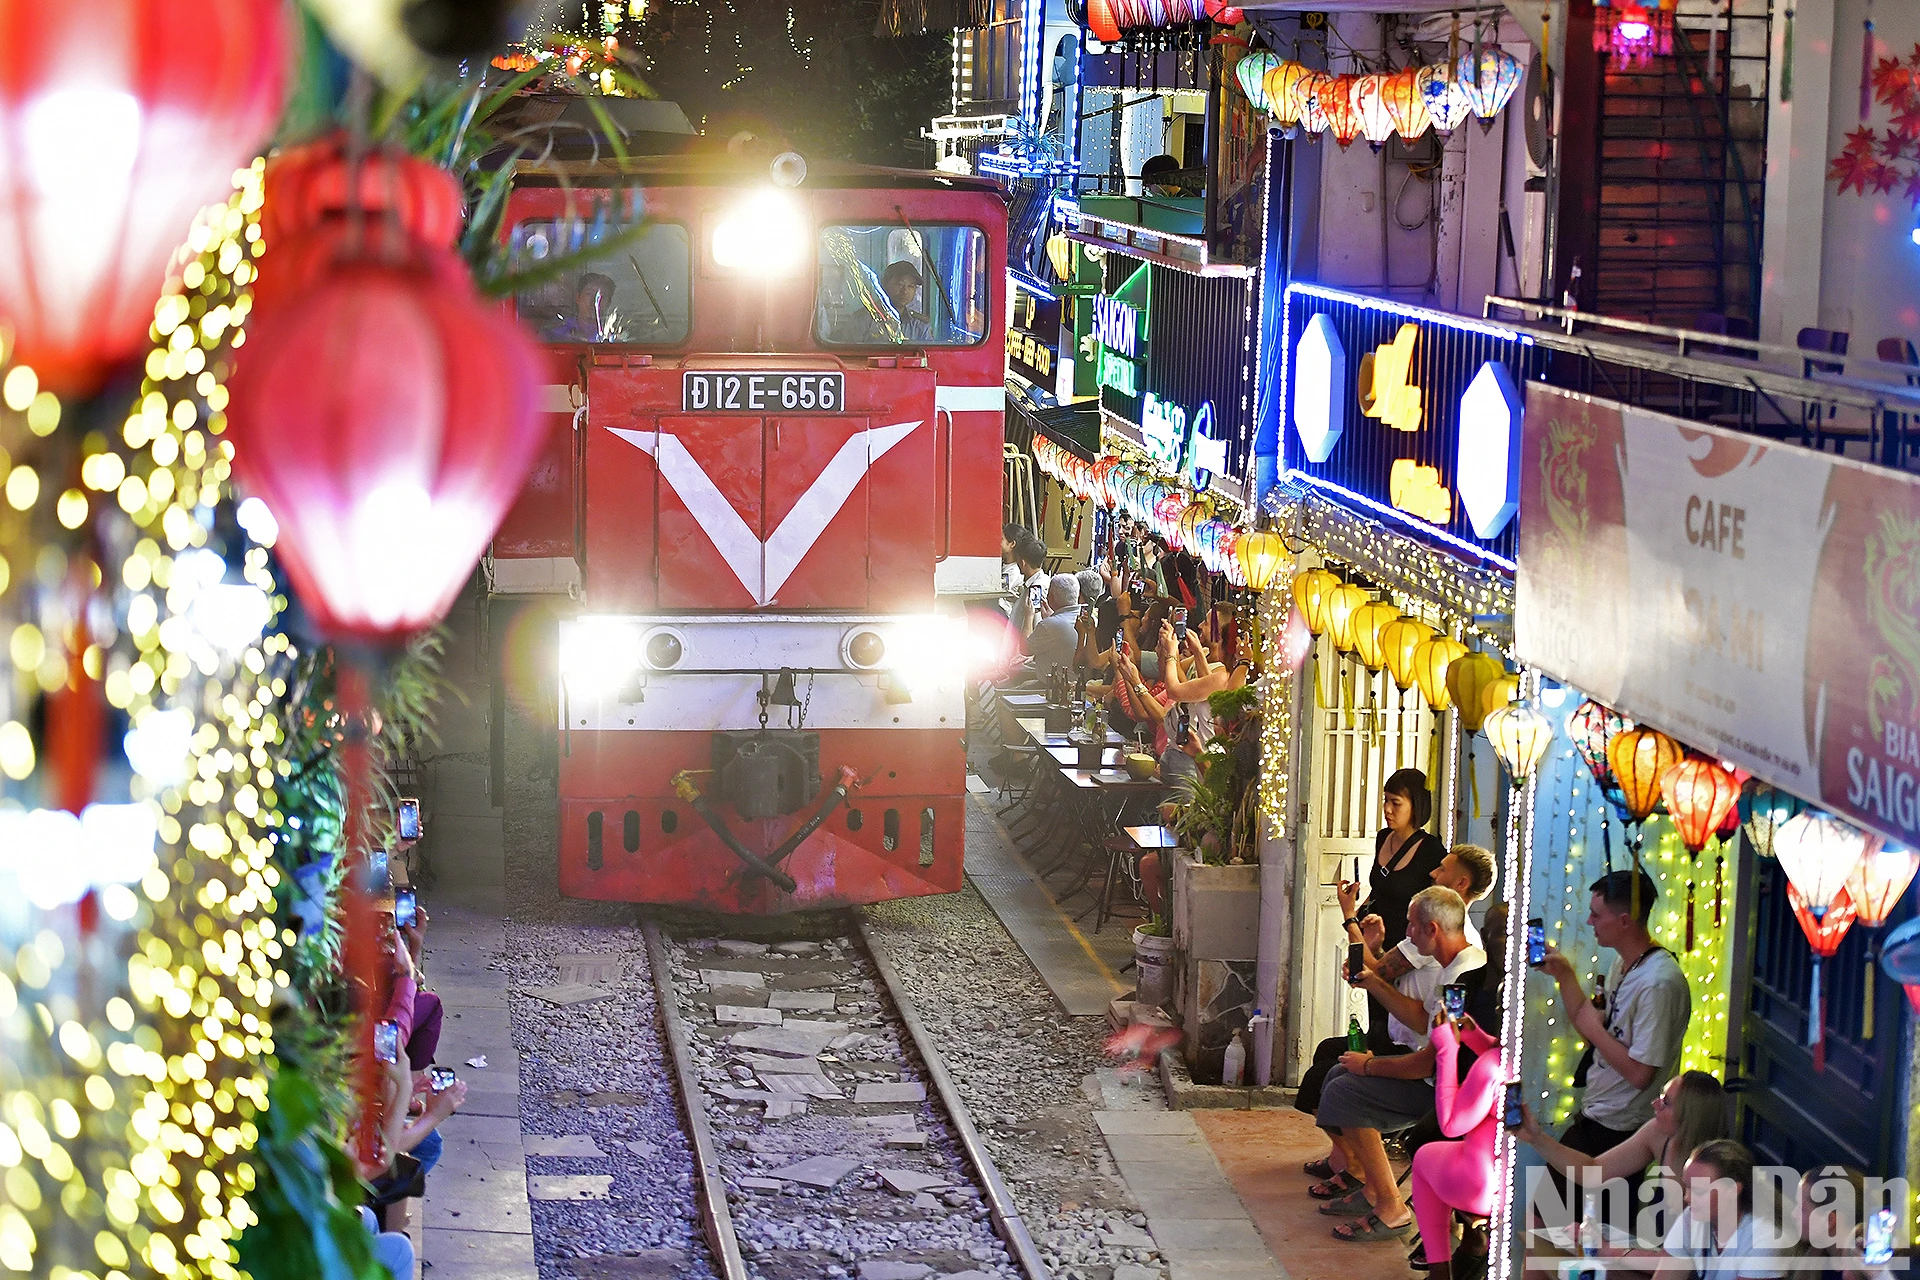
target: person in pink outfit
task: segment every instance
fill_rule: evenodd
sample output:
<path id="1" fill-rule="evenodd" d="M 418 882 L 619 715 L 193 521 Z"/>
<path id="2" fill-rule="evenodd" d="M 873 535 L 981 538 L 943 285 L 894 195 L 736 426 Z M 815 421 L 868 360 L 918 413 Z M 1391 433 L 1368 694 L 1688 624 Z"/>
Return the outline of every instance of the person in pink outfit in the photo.
<path id="1" fill-rule="evenodd" d="M 1451 1280 L 1452 1212 L 1481 1217 L 1491 1215 L 1502 1176 L 1496 1154 L 1507 1071 L 1500 1043 L 1466 1018 L 1457 1028 L 1444 1011 L 1436 1015 L 1430 1041 L 1436 1053 L 1435 1111 L 1443 1132 L 1455 1141 L 1430 1142 L 1414 1153 L 1410 1182 L 1412 1203 L 1431 1280 Z M 1459 1047 L 1462 1042 L 1478 1056 L 1462 1081 L 1457 1070 Z"/>

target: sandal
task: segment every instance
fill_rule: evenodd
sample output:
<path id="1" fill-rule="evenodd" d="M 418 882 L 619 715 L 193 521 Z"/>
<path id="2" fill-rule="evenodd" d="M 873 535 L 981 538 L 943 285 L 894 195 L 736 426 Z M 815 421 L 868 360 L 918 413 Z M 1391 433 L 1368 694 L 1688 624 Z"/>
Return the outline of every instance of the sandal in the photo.
<path id="1" fill-rule="evenodd" d="M 1344 1197 L 1362 1185 L 1361 1181 L 1353 1176 L 1347 1171 L 1342 1171 L 1336 1174 L 1332 1174 L 1323 1181 L 1310 1186 L 1307 1193 L 1313 1198 L 1319 1200 L 1334 1200 Z"/>
<path id="2" fill-rule="evenodd" d="M 1352 1243 L 1375 1243 L 1406 1238 L 1415 1227 L 1411 1217 L 1408 1222 L 1395 1226 L 1386 1225 L 1376 1213 L 1368 1212 L 1365 1217 L 1353 1223 L 1333 1228 L 1331 1234 L 1335 1239 Z"/>
<path id="3" fill-rule="evenodd" d="M 1372 1207 L 1365 1197 L 1364 1188 L 1357 1188 L 1351 1192 L 1317 1207 L 1321 1215 L 1343 1217 L 1362 1217 L 1372 1212 Z"/>
<path id="4" fill-rule="evenodd" d="M 1308 1162 L 1303 1165 L 1303 1172 L 1308 1176 L 1318 1179 L 1329 1179 L 1336 1175 L 1331 1163 L 1331 1155 L 1327 1157 Z"/>

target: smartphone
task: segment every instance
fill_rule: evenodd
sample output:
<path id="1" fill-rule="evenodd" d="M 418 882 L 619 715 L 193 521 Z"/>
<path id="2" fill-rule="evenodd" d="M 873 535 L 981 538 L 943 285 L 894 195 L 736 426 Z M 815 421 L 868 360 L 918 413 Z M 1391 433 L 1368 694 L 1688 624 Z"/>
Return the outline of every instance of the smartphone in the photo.
<path id="1" fill-rule="evenodd" d="M 454 1070 L 450 1067 L 435 1065 L 429 1068 L 429 1078 L 430 1086 L 434 1092 L 442 1092 L 454 1084 L 456 1077 Z"/>
<path id="2" fill-rule="evenodd" d="M 374 850 L 368 854 L 368 890 L 374 897 L 382 897 L 392 892 L 392 879 L 388 852 L 384 850 Z"/>
<path id="3" fill-rule="evenodd" d="M 1456 1022 L 1465 1015 L 1467 992 L 1465 984 L 1454 983 L 1445 985 L 1442 989 L 1443 1007 L 1448 1017 Z"/>
<path id="4" fill-rule="evenodd" d="M 1171 612 L 1172 624 L 1176 645 L 1183 645 L 1187 635 L 1187 610 L 1183 607 L 1176 607 Z"/>
<path id="5" fill-rule="evenodd" d="M 1525 1122 L 1522 1113 L 1522 1086 L 1519 1080 L 1507 1082 L 1505 1089 L 1503 1116 L 1503 1125 L 1510 1129 L 1517 1129 Z"/>
<path id="6" fill-rule="evenodd" d="M 398 803 L 397 824 L 397 833 L 401 839 L 416 840 L 421 836 L 420 814 L 419 801 L 414 798 L 401 798 Z"/>
<path id="7" fill-rule="evenodd" d="M 1538 966 L 1545 962 L 1546 951 L 1546 943 L 1543 919 L 1534 917 L 1527 922 L 1527 963 L 1531 966 Z"/>
<path id="8" fill-rule="evenodd" d="M 390 1020 L 384 1020 L 376 1024 L 374 1031 L 374 1050 L 377 1060 L 386 1063 L 393 1063 L 397 1061 L 399 1052 L 399 1028 L 397 1022 Z"/>
<path id="9" fill-rule="evenodd" d="M 1349 943 L 1347 958 L 1347 976 L 1350 983 L 1359 981 L 1365 970 L 1365 947 L 1363 943 Z"/>
<path id="10" fill-rule="evenodd" d="M 1144 579 L 1136 577 L 1131 579 L 1128 586 L 1129 594 L 1136 600 L 1147 592 L 1147 585 Z"/>
<path id="11" fill-rule="evenodd" d="M 1894 1249 L 1896 1221 L 1895 1210 L 1883 1207 L 1870 1214 L 1866 1223 L 1863 1261 L 1866 1265 L 1875 1267 L 1884 1266 L 1891 1261 Z"/>
<path id="12" fill-rule="evenodd" d="M 417 913 L 417 901 L 415 891 L 411 889 L 403 889 L 396 892 L 393 915 L 395 925 L 400 928 L 410 927 L 414 924 Z"/>

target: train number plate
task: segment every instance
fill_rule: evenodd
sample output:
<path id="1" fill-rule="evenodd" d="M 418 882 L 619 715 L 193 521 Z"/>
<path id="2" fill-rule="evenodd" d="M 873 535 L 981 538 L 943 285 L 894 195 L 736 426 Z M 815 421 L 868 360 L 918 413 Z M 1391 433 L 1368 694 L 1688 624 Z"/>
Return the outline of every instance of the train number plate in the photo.
<path id="1" fill-rule="evenodd" d="M 704 413 L 843 412 L 845 408 L 844 374 L 839 372 L 723 372 L 689 371 L 683 374 L 683 413 Z"/>

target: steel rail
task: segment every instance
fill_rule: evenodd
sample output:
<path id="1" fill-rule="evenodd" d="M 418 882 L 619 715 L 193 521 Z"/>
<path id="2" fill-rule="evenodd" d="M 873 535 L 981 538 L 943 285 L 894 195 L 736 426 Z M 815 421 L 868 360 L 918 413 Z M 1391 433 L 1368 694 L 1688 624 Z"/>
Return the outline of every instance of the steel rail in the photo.
<path id="1" fill-rule="evenodd" d="M 702 1090 L 692 1059 L 688 1031 L 681 1016 L 671 976 L 671 963 L 657 925 L 651 918 L 641 920 L 659 1010 L 662 1017 L 686 1116 L 701 1214 L 710 1249 L 721 1280 L 747 1280 L 747 1272 L 727 1201 L 724 1180 L 707 1113 Z"/>
<path id="2" fill-rule="evenodd" d="M 927 1073 L 951 1120 L 954 1132 L 986 1195 L 989 1214 L 997 1233 L 1013 1254 L 1028 1280 L 1051 1280 L 1051 1276 L 1012 1197 L 1001 1178 L 938 1051 L 903 990 L 896 971 L 875 941 L 871 926 L 864 912 L 856 913 L 860 937 L 926 1067 Z"/>

